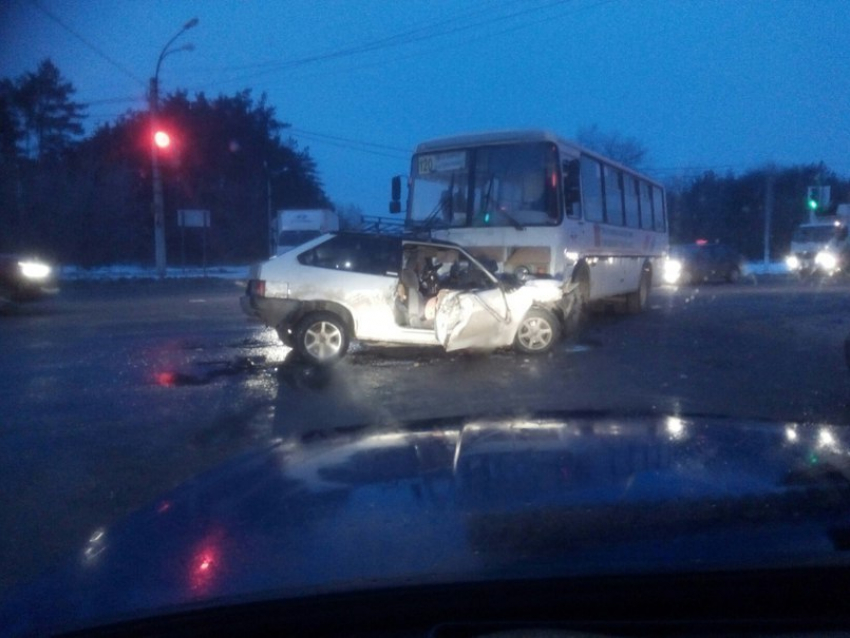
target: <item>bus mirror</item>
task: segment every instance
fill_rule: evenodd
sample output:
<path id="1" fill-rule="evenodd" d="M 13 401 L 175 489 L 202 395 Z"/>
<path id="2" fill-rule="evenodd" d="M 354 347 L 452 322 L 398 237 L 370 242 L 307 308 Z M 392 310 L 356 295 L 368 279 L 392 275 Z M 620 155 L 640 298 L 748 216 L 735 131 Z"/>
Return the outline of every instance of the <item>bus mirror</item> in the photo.
<path id="1" fill-rule="evenodd" d="M 391 183 L 391 190 L 390 213 L 397 214 L 401 212 L 401 176 L 393 176 Z"/>

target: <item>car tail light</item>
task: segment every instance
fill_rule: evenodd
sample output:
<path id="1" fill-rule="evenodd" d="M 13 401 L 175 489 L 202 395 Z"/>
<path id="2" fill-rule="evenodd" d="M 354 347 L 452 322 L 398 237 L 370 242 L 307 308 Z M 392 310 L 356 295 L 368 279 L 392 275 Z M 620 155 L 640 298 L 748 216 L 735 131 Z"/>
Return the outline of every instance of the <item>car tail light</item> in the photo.
<path id="1" fill-rule="evenodd" d="M 266 293 L 266 282 L 262 280 L 253 279 L 249 281 L 248 288 L 248 294 L 253 296 L 264 297 Z"/>

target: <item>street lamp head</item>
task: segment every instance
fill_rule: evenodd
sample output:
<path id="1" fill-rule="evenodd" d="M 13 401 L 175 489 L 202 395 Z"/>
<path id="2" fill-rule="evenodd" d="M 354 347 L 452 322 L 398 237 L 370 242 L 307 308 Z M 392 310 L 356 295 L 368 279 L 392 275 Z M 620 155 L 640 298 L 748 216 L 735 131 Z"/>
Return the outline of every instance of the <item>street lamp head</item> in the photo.
<path id="1" fill-rule="evenodd" d="M 187 30 L 194 27 L 199 23 L 199 19 L 197 17 L 193 18 L 184 25 L 184 30 Z"/>

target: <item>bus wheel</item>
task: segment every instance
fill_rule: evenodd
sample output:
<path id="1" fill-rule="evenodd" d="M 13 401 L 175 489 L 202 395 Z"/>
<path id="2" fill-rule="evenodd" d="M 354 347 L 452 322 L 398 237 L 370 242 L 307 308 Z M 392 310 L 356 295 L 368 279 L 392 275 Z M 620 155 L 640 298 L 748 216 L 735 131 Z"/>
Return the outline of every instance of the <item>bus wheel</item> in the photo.
<path id="1" fill-rule="evenodd" d="M 651 271 L 649 267 L 645 266 L 642 270 L 639 283 L 638 290 L 628 294 L 626 299 L 628 313 L 637 314 L 642 312 L 646 309 L 652 281 Z"/>

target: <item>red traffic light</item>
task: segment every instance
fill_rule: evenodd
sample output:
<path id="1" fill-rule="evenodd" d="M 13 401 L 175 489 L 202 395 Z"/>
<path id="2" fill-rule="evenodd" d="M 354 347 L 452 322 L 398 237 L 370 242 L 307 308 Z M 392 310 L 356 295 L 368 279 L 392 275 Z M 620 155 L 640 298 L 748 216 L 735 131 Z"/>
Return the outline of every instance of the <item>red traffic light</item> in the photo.
<path id="1" fill-rule="evenodd" d="M 161 130 L 159 130 L 154 133 L 154 141 L 155 145 L 159 148 L 164 149 L 168 148 L 171 144 L 171 139 L 168 133 Z"/>

